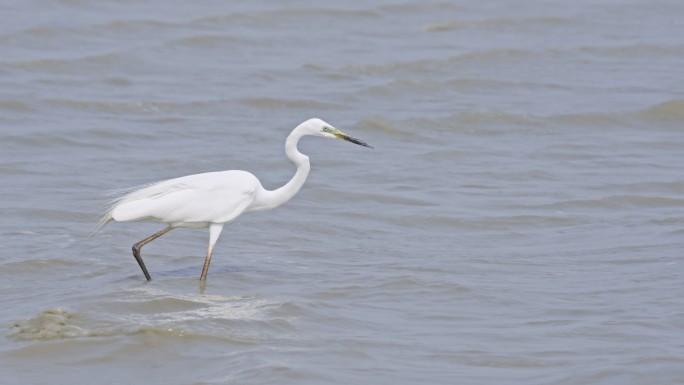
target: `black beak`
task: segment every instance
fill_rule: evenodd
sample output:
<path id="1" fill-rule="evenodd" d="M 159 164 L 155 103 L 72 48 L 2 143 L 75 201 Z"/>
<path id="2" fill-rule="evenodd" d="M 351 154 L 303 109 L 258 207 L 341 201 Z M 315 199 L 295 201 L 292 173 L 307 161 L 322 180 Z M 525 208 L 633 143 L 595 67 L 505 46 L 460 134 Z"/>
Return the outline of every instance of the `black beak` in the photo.
<path id="1" fill-rule="evenodd" d="M 342 133 L 338 133 L 340 134 L 335 134 L 336 137 L 343 140 L 348 141 L 355 144 L 370 148 L 374 148 L 374 147 L 361 140 Z"/>

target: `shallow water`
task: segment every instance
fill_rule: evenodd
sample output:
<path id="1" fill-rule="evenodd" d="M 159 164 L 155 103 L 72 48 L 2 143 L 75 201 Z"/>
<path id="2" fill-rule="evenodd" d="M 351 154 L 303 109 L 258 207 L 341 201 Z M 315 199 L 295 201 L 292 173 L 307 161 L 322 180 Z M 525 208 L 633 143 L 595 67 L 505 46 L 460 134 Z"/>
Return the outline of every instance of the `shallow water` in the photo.
<path id="1" fill-rule="evenodd" d="M 684 270 L 681 262 L 684 233 L 684 82 L 683 5 L 677 1 L 581 1 L 564 4 L 537 1 L 453 2 L 373 1 L 362 4 L 297 2 L 279 3 L 68 1 L 13 2 L 1 6 L 0 41 L 0 238 L 1 371 L 3 383 L 294 384 L 454 384 L 684 384 Z M 283 155 L 283 139 L 296 124 L 315 115 L 375 146 L 373 150 L 336 141 L 305 139 L 299 148 L 312 159 L 312 173 L 302 191 L 289 204 L 270 212 L 245 215 L 224 229 L 203 291 L 198 282 L 208 231 L 177 229 L 142 250 L 154 280 L 146 283 L 130 253 L 130 245 L 160 229 L 156 224 L 114 223 L 88 239 L 109 191 L 188 174 L 225 169 L 249 169 L 270 189 L 285 183 L 295 170 Z"/>

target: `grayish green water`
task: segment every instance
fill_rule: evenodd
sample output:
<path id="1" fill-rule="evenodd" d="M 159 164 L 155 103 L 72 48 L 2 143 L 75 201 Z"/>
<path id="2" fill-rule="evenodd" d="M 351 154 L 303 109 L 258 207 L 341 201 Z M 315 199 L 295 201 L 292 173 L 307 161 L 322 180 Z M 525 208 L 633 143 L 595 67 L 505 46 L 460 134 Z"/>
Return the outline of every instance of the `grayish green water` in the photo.
<path id="1" fill-rule="evenodd" d="M 103 383 L 198 384 L 684 384 L 684 172 L 684 44 L 683 3 L 673 0 L 430 2 L 406 1 L 337 2 L 109 1 L 11 1 L 0 4 L 0 276 L 0 369 L 3 384 Z M 142 223 L 114 223 L 92 238 L 87 237 L 107 198 L 106 191 L 194 173 L 226 169 L 249 169 L 270 189 L 285 183 L 295 170 L 283 154 L 283 140 L 295 125 L 315 115 L 377 147 L 372 150 L 336 141 L 306 139 L 299 148 L 312 159 L 312 172 L 300 195 L 276 211 L 246 215 L 223 229 L 204 292 L 197 284 L 208 236 L 206 230 L 176 230 L 142 250 L 154 280 L 146 283 L 130 252 L 130 246 L 160 227 Z"/>

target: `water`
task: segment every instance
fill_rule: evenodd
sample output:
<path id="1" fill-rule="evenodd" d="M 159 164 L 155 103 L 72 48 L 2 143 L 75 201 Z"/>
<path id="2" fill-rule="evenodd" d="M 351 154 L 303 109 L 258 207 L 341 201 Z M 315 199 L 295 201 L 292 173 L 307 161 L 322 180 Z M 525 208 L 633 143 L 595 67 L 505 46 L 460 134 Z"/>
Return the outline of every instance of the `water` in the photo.
<path id="1" fill-rule="evenodd" d="M 358 3 L 339 2 L 99 1 L 10 1 L 0 5 L 0 214 L 0 307 L 0 370 L 3 384 L 102 383 L 192 384 L 419 384 L 684 384 L 684 300 L 682 254 L 684 243 L 684 80 L 683 3 L 673 0 L 548 2 L 540 1 L 454 2 L 380 1 Z M 283 139 L 296 124 L 316 115 L 377 147 L 372 150 L 336 141 L 306 139 L 299 148 L 312 159 L 312 172 L 303 190 L 288 204 L 271 212 L 246 215 L 226 227 L 217 248 L 204 292 L 197 283 L 208 238 L 207 230 L 176 230 L 142 250 L 153 280 L 147 284 L 129 251 L 132 244 L 160 228 L 146 223 L 113 224 L 87 239 L 108 191 L 192 173 L 226 169 L 249 169 L 270 189 L 285 183 L 295 170 L 283 154 Z"/>

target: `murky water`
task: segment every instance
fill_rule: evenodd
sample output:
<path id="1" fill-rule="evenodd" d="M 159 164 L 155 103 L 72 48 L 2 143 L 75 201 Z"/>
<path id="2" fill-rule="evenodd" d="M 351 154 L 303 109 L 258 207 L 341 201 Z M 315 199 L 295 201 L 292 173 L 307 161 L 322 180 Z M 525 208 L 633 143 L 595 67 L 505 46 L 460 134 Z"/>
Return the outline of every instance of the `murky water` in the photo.
<path id="1" fill-rule="evenodd" d="M 540 1 L 452 2 L 378 1 L 361 3 L 308 1 L 241 3 L 214 1 L 60 1 L 3 2 L 0 27 L 0 307 L 2 384 L 107 383 L 188 384 L 456 384 L 684 384 L 684 169 L 684 42 L 683 3 L 674 0 L 547 2 Z M 154 280 L 146 283 L 129 250 L 132 244 L 161 228 L 151 223 L 114 223 L 87 239 L 112 190 L 194 173 L 227 169 L 249 169 L 270 189 L 284 184 L 295 170 L 283 154 L 283 141 L 293 126 L 315 115 L 377 147 L 372 150 L 332 140 L 305 139 L 299 147 L 312 161 L 312 174 L 297 198 L 275 211 L 245 215 L 226 227 L 215 252 L 205 291 L 198 281 L 207 244 L 207 230 L 177 229 L 142 250 Z"/>

